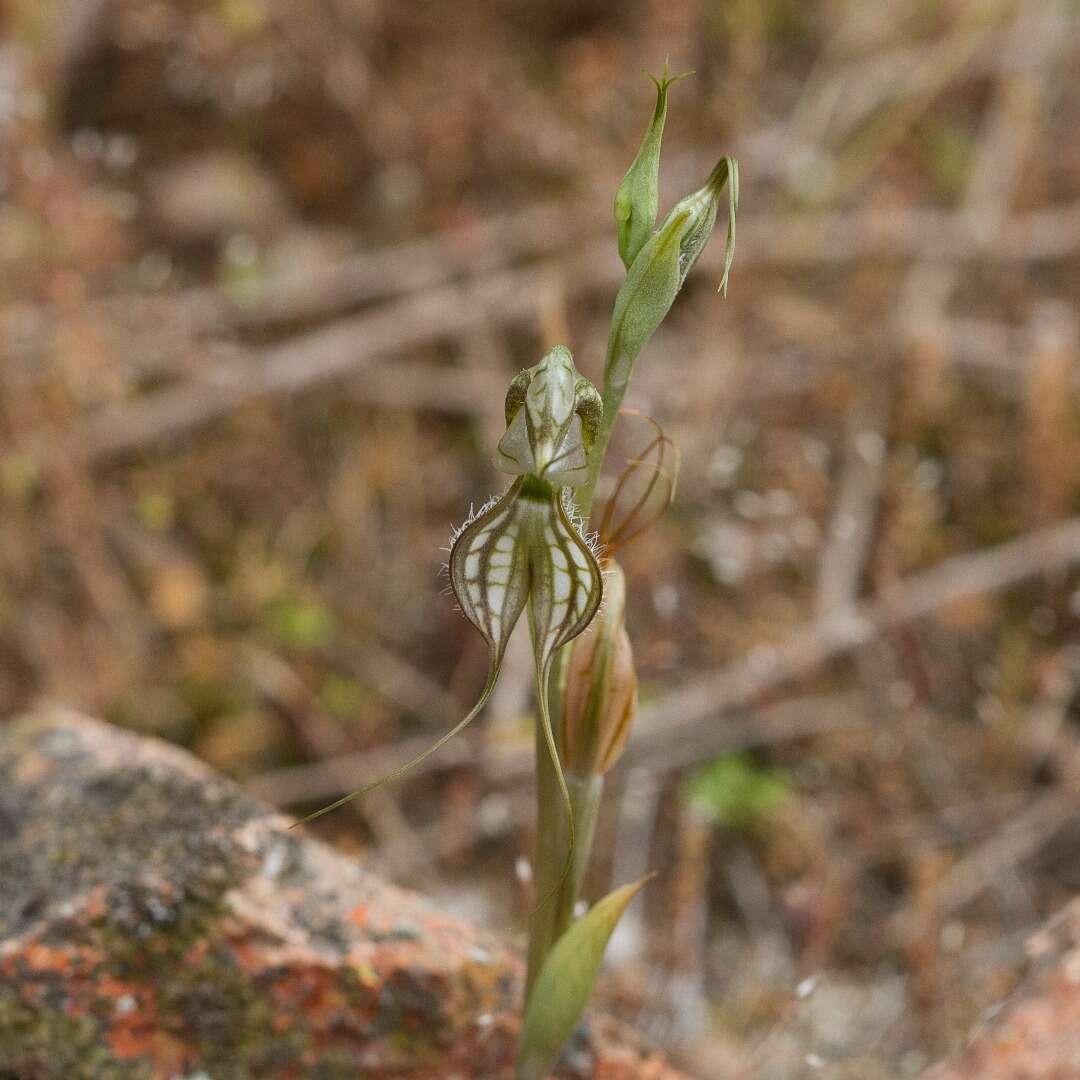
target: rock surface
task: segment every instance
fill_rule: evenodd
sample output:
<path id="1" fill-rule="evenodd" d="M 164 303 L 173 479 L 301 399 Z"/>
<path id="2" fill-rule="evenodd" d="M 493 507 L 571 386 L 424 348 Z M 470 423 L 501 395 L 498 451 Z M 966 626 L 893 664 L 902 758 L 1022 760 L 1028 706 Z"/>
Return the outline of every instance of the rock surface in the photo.
<path id="1" fill-rule="evenodd" d="M 953 1063 L 937 1065 L 923 1074 L 923 1080 L 1076 1080 L 1080 1075 L 1080 898 L 1061 911 L 1045 928 L 1029 940 L 1027 950 L 1033 969 L 1013 997 L 976 1033 L 964 1053 Z"/>
<path id="2" fill-rule="evenodd" d="M 416 895 L 387 885 L 319 843 L 286 829 L 289 823 L 178 749 L 67 712 L 53 709 L 0 727 L 0 1080 L 327 1078 L 502 1078 L 511 1075 L 522 974 L 520 958 L 500 940 L 450 919 Z M 609 1024 L 595 1018 L 562 1076 L 614 1080 L 676 1080 L 681 1075 L 633 1046 Z"/>

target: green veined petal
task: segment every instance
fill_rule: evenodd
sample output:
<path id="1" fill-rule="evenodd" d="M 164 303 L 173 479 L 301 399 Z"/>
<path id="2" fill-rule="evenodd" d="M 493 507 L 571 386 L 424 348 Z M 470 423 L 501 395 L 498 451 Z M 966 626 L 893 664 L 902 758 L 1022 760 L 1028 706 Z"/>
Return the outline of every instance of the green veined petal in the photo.
<path id="1" fill-rule="evenodd" d="M 511 633 L 524 607 L 529 592 L 528 535 L 526 516 L 528 510 L 518 498 L 525 480 L 519 478 L 501 498 L 465 526 L 452 545 L 449 563 L 450 583 L 462 611 L 489 643 L 496 664 L 500 661 Z"/>
<path id="2" fill-rule="evenodd" d="M 487 640 L 490 650 L 488 677 L 476 703 L 467 715 L 423 752 L 393 771 L 358 788 L 301 820 L 298 824 L 310 822 L 383 785 L 400 778 L 437 751 L 448 741 L 463 730 L 483 709 L 497 681 L 506 644 L 526 602 L 529 589 L 529 568 L 522 539 L 521 512 L 517 497 L 523 481 L 519 480 L 503 496 L 464 527 L 452 545 L 450 560 L 451 584 L 463 612 Z"/>
<path id="3" fill-rule="evenodd" d="M 531 533 L 528 549 L 531 582 L 530 593 L 531 614 L 536 628 L 541 663 L 547 665 L 554 654 L 588 626 L 601 603 L 603 592 L 602 575 L 595 555 L 569 519 L 561 493 L 557 491 L 547 500 L 522 500 L 532 505 L 527 527 Z"/>

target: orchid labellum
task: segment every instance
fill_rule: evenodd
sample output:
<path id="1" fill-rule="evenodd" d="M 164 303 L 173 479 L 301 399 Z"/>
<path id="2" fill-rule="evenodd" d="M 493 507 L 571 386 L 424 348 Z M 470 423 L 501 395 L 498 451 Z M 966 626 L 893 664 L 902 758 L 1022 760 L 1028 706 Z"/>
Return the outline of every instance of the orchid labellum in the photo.
<path id="1" fill-rule="evenodd" d="M 558 758 L 548 706 L 548 683 L 552 660 L 559 649 L 580 634 L 592 620 L 602 599 L 602 578 L 597 558 L 570 515 L 570 490 L 588 480 L 588 455 L 601 418 L 602 404 L 594 386 L 577 372 L 568 349 L 557 345 L 535 366 L 521 372 L 510 385 L 505 406 L 507 428 L 495 456 L 498 469 L 517 477 L 506 492 L 483 507 L 454 535 L 449 558 L 450 583 L 463 613 L 483 635 L 490 649 L 489 674 L 479 698 L 468 714 L 423 753 L 382 778 L 360 788 L 304 819 L 309 821 L 409 771 L 467 726 L 484 707 L 495 685 L 511 633 L 526 607 L 533 644 L 539 717 L 546 746 L 559 781 L 569 819 L 569 799 Z M 568 835 L 573 846 L 573 823 L 568 819 Z"/>

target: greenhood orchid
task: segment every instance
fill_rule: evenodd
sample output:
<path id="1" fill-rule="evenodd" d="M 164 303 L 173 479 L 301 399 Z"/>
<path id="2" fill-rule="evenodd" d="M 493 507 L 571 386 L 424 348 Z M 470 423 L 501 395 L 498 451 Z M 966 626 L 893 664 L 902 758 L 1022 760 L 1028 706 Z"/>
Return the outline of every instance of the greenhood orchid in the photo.
<path id="1" fill-rule="evenodd" d="M 489 648 L 489 674 L 476 704 L 458 723 L 421 754 L 389 774 L 350 793 L 304 819 L 308 822 L 408 772 L 466 727 L 482 711 L 496 683 L 509 637 L 526 606 L 534 653 L 539 721 L 568 815 L 569 847 L 574 847 L 569 800 L 552 731 L 548 702 L 548 683 L 553 659 L 558 650 L 586 629 L 600 606 L 603 588 L 600 567 L 591 546 L 574 520 L 570 492 L 588 479 L 589 454 L 602 416 L 601 398 L 591 383 L 577 372 L 569 349 L 557 345 L 534 366 L 521 372 L 512 382 L 505 400 L 506 431 L 496 453 L 496 467 L 516 477 L 508 490 L 485 505 L 454 534 L 448 566 L 451 586 L 463 613 L 485 638 Z"/>
<path id="2" fill-rule="evenodd" d="M 603 368 L 602 394 L 577 372 L 569 350 L 559 345 L 513 379 L 505 399 L 506 428 L 498 444 L 495 467 L 512 478 L 508 487 L 469 518 L 451 539 L 447 570 L 460 610 L 485 639 L 489 652 L 488 675 L 475 705 L 422 754 L 304 819 L 312 820 L 412 770 L 472 722 L 491 698 L 511 635 L 525 612 L 531 636 L 536 688 L 536 822 L 534 876 L 539 901 L 530 914 L 525 1007 L 515 1080 L 538 1080 L 549 1075 L 581 1015 L 614 925 L 644 880 L 615 890 L 578 919 L 606 774 L 626 744 L 637 703 L 637 680 L 626 622 L 626 582 L 613 556 L 661 514 L 674 494 L 678 453 L 653 420 L 655 435 L 638 457 L 630 459 L 598 517 L 599 545 L 584 532 L 615 423 L 622 406 L 636 362 L 664 318 L 710 238 L 725 200 L 728 222 L 720 291 L 725 292 L 734 252 L 739 189 L 738 162 L 722 156 L 702 187 L 678 201 L 658 225 L 660 152 L 672 77 L 665 63 L 648 129 L 614 199 L 618 252 L 627 272 L 615 299 Z"/>

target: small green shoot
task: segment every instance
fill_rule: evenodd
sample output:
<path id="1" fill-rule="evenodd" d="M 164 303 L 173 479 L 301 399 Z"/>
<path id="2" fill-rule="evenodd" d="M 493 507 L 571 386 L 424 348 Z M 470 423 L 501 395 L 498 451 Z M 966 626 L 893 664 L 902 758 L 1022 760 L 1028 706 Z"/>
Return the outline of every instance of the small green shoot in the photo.
<path id="1" fill-rule="evenodd" d="M 750 831 L 773 814 L 791 795 L 790 783 L 784 773 L 778 769 L 756 766 L 745 753 L 722 756 L 697 770 L 685 783 L 683 792 L 692 807 L 714 823 L 742 832 Z"/>

